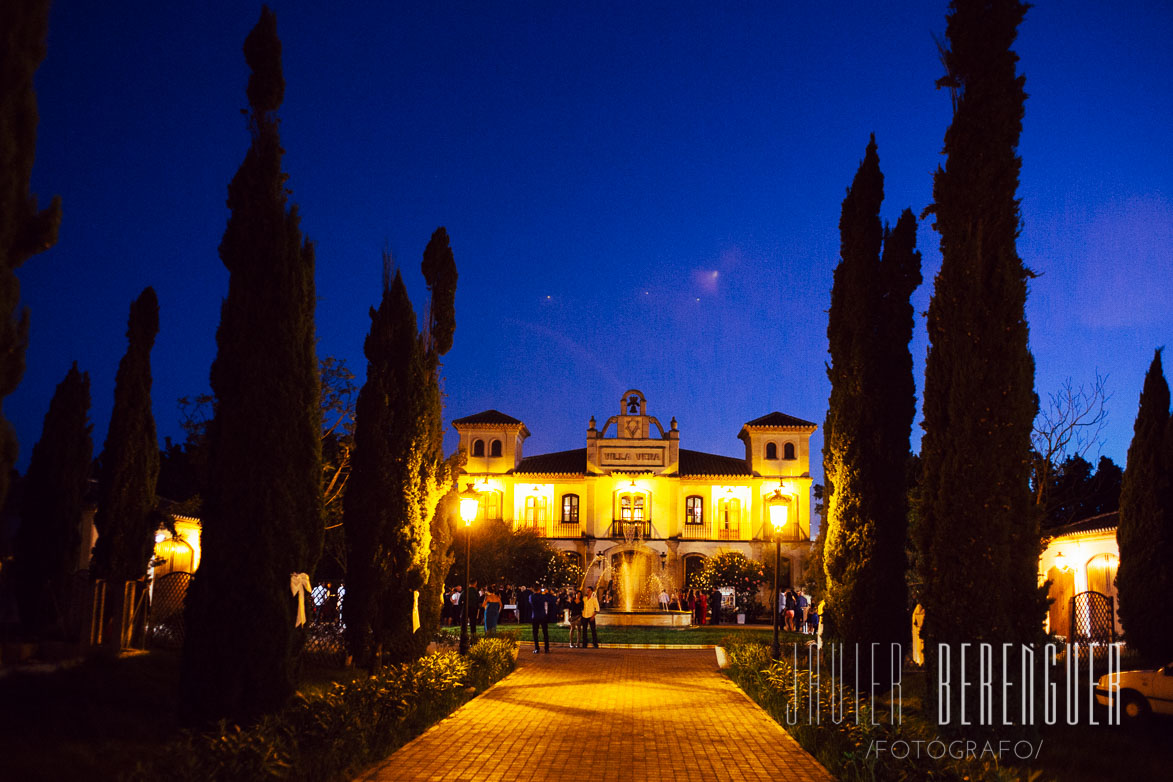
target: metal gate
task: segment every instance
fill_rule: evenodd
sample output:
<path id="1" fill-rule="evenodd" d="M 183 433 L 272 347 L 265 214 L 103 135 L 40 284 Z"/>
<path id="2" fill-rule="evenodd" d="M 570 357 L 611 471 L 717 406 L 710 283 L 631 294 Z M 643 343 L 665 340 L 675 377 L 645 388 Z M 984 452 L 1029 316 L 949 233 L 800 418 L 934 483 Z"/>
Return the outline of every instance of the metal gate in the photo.
<path id="1" fill-rule="evenodd" d="M 1089 591 L 1074 595 L 1070 600 L 1070 611 L 1068 643 L 1079 644 L 1095 643 L 1108 644 L 1115 643 L 1114 598 L 1099 592 Z"/>
<path id="2" fill-rule="evenodd" d="M 174 649 L 182 648 L 185 635 L 184 601 L 187 590 L 193 577 L 191 573 L 179 572 L 171 572 L 155 580 L 152 587 L 147 630 L 147 644 L 152 647 Z"/>

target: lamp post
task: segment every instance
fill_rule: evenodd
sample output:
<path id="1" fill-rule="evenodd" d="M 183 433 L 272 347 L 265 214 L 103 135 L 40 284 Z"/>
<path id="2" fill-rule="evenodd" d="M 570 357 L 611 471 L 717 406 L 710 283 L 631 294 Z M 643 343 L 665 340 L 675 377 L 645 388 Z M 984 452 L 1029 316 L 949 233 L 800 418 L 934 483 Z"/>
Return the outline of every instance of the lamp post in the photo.
<path id="1" fill-rule="evenodd" d="M 773 602 L 772 610 L 773 614 L 773 641 L 771 649 L 772 659 L 780 659 L 779 627 L 778 623 L 779 607 L 780 534 L 788 519 L 788 509 L 780 489 L 773 493 L 769 507 L 769 513 L 775 540 L 775 556 Z"/>
<path id="2" fill-rule="evenodd" d="M 460 516 L 466 527 L 466 564 L 463 591 L 461 599 L 462 613 L 459 653 L 464 656 L 469 649 L 468 616 L 470 571 L 471 525 L 477 514 L 479 505 L 480 495 L 471 483 L 465 490 L 459 493 Z"/>

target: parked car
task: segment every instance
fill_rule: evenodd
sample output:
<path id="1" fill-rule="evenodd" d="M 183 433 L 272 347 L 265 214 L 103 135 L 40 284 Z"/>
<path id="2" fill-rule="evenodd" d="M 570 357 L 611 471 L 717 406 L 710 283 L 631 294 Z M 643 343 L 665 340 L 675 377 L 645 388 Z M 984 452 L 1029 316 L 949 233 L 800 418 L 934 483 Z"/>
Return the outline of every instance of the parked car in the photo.
<path id="1" fill-rule="evenodd" d="M 1125 671 L 1100 677 L 1095 692 L 1097 702 L 1111 708 L 1116 707 L 1113 698 L 1117 690 L 1121 698 L 1121 712 L 1126 721 L 1141 719 L 1153 713 L 1173 715 L 1173 661 L 1158 669 Z"/>

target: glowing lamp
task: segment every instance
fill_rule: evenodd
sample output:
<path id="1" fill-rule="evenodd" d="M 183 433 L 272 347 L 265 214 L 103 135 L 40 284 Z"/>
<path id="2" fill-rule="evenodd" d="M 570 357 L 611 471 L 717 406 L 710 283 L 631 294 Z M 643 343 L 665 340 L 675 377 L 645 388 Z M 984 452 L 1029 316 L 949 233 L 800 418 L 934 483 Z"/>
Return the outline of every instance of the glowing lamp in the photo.
<path id="1" fill-rule="evenodd" d="M 788 521 L 788 515 L 789 507 L 783 500 L 780 490 L 776 490 L 769 505 L 770 522 L 776 534 L 784 528 Z"/>
<path id="2" fill-rule="evenodd" d="M 1055 566 L 1062 571 L 1067 571 L 1071 569 L 1066 556 L 1060 551 L 1056 553 L 1055 562 Z"/>
<path id="3" fill-rule="evenodd" d="M 475 520 L 479 507 L 480 495 L 478 491 L 470 484 L 464 491 L 459 493 L 460 515 L 466 526 L 470 526 L 473 520 Z"/>

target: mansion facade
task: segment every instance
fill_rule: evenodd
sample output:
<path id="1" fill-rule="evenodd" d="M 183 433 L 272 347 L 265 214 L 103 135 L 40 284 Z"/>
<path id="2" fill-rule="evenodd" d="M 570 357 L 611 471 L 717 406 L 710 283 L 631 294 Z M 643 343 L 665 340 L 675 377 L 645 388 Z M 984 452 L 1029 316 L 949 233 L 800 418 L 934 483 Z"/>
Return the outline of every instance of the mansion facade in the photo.
<path id="1" fill-rule="evenodd" d="M 481 493 L 479 519 L 503 520 L 516 528 L 531 529 L 587 570 L 586 584 L 595 584 L 602 568 L 591 568 L 595 562 L 614 562 L 626 551 L 659 558 L 659 565 L 675 586 L 684 586 L 688 574 L 700 570 L 710 555 L 733 550 L 762 562 L 775 544 L 769 506 L 783 504 L 787 521 L 781 532 L 781 584 L 801 583 L 809 551 L 811 514 L 810 439 L 817 425 L 777 411 L 745 423 L 738 435 L 745 447 L 744 459 L 682 449 L 675 417 L 667 430 L 648 412 L 645 394 L 633 388 L 621 397 L 619 411 L 599 428 L 593 416 L 588 423 L 585 448 L 525 457 L 523 443 L 530 433 L 522 421 L 492 409 L 452 421 L 467 459 L 458 488 L 471 485 Z"/>

